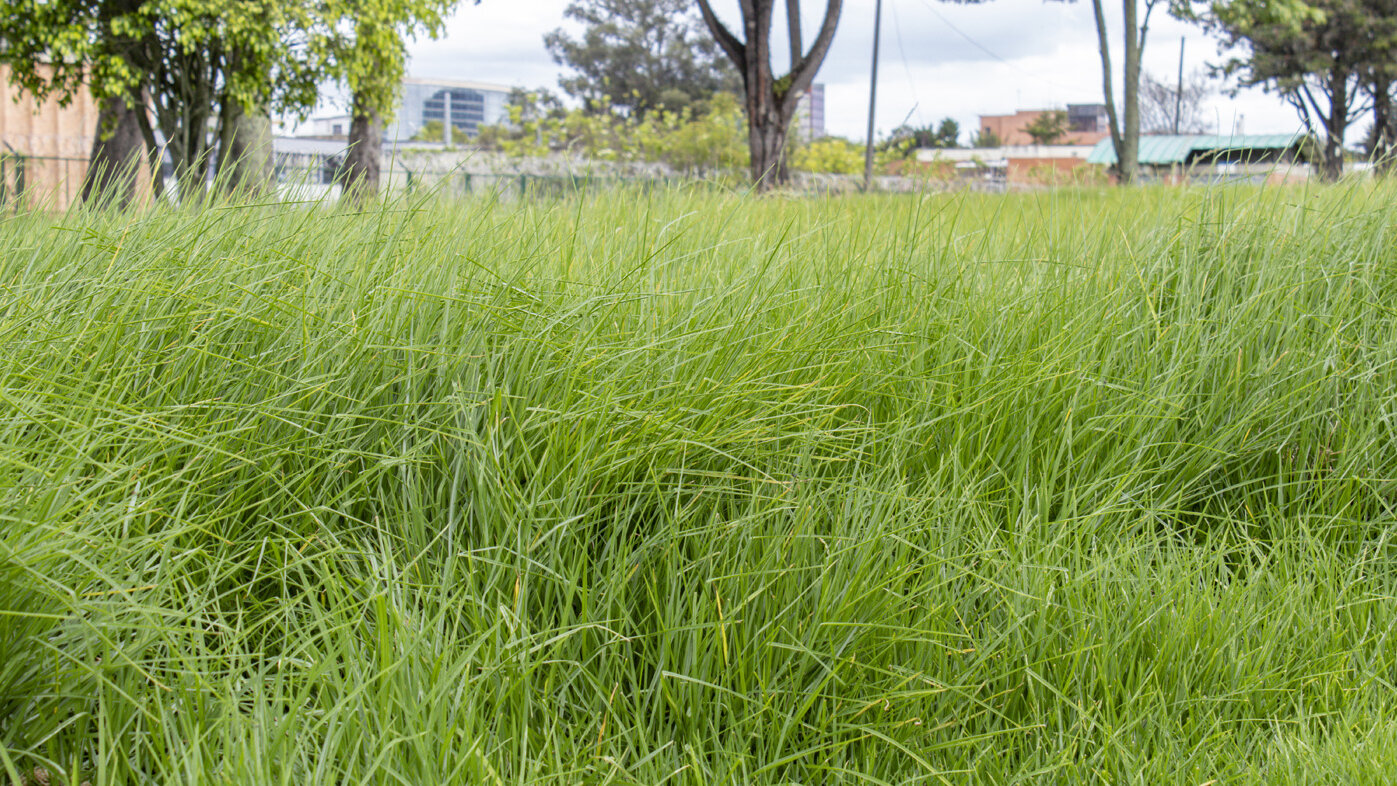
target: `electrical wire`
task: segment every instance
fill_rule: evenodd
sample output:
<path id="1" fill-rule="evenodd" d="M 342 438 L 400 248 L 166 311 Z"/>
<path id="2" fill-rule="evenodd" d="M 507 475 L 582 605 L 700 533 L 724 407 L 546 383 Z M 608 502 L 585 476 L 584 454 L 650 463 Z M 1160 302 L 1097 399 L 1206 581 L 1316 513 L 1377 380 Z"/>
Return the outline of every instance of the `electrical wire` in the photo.
<path id="1" fill-rule="evenodd" d="M 902 61 L 914 103 L 903 122 L 904 126 L 909 118 L 915 113 L 921 125 L 926 126 L 926 119 L 920 110 L 921 103 L 916 86 L 916 81 L 913 77 L 903 42 L 900 25 L 900 18 L 897 12 L 896 2 L 888 0 L 889 7 L 892 13 L 895 36 Z"/>
<path id="2" fill-rule="evenodd" d="M 991 58 L 1028 77 L 1055 88 L 1073 93 L 1081 92 L 1081 88 L 1064 85 L 1045 78 L 1039 75 L 1024 69 L 994 52 L 958 27 L 939 11 L 927 0 L 921 0 L 922 4 L 949 29 L 970 44 Z"/>

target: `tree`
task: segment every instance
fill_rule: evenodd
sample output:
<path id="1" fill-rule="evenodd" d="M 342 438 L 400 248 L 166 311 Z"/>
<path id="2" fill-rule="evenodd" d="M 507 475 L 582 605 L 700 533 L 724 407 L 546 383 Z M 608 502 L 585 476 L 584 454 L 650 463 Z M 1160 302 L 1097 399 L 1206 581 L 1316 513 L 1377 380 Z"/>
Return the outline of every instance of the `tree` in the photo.
<path id="1" fill-rule="evenodd" d="M 445 142 L 445 125 L 443 121 L 437 120 L 428 121 L 411 137 L 411 141 L 428 142 Z M 452 144 L 462 144 L 470 142 L 470 135 L 463 129 L 453 124 L 451 136 Z"/>
<path id="2" fill-rule="evenodd" d="M 9 64 L 19 85 L 38 96 L 67 101 L 85 84 L 102 106 L 102 117 L 84 192 L 89 198 L 120 181 L 111 179 L 133 161 L 131 127 L 138 130 L 153 169 L 159 166 L 162 151 L 170 154 L 184 197 L 198 196 L 208 179 L 212 150 L 220 149 L 220 164 L 235 167 L 237 151 L 249 151 L 243 120 L 250 112 L 262 114 L 273 108 L 304 110 L 315 103 L 317 74 L 292 43 L 308 18 L 305 5 L 274 0 L 0 0 L 0 60 Z M 153 186 L 159 192 L 162 178 L 154 176 Z M 164 139 L 163 149 L 157 140 L 157 130 Z"/>
<path id="3" fill-rule="evenodd" d="M 995 148 L 1002 146 L 1004 141 L 991 129 L 987 128 L 971 136 L 971 146 L 978 149 Z"/>
<path id="4" fill-rule="evenodd" d="M 895 128 L 886 140 L 877 146 L 880 151 L 897 150 L 906 158 L 917 149 L 925 148 L 938 149 L 951 149 L 959 147 L 960 131 L 958 121 L 946 116 L 936 125 L 929 124 L 921 127 L 905 125 Z"/>
<path id="5" fill-rule="evenodd" d="M 737 75 L 719 51 L 713 39 L 704 32 L 690 0 L 572 0 L 564 15 L 585 25 L 581 38 L 572 38 L 561 27 L 545 35 L 544 42 L 555 61 L 574 72 L 558 81 L 565 92 L 580 100 L 588 112 L 604 106 L 640 116 L 659 107 L 678 111 L 719 91 L 737 92 Z"/>
<path id="6" fill-rule="evenodd" d="M 1051 145 L 1056 143 L 1069 131 L 1068 118 L 1066 111 L 1054 109 L 1042 112 L 1023 129 L 1038 145 Z"/>
<path id="7" fill-rule="evenodd" d="M 791 156 L 792 168 L 806 172 L 844 174 L 857 174 L 863 172 L 864 162 L 863 146 L 841 137 L 828 136 L 797 147 Z"/>
<path id="8" fill-rule="evenodd" d="M 1380 175 L 1391 175 L 1397 168 L 1397 119 L 1393 118 L 1394 90 L 1395 86 L 1391 66 L 1381 65 L 1374 68 L 1364 87 L 1372 101 L 1374 119 L 1365 136 L 1364 149 Z"/>
<path id="9" fill-rule="evenodd" d="M 137 174 L 141 163 L 141 149 L 144 143 L 136 113 L 143 110 L 144 102 L 139 103 L 140 109 L 129 107 L 120 96 L 104 98 L 101 102 L 97 127 L 87 169 L 80 192 L 82 202 L 125 209 L 136 201 Z"/>
<path id="10" fill-rule="evenodd" d="M 1348 129 L 1366 110 L 1361 96 L 1366 84 L 1370 90 L 1385 79 L 1397 50 L 1397 15 L 1392 0 L 1235 0 L 1226 3 L 1214 1 L 1201 19 L 1205 26 L 1221 36 L 1224 47 L 1243 51 L 1223 65 L 1224 73 L 1237 76 L 1242 86 L 1257 86 L 1280 95 L 1295 109 L 1306 129 L 1318 140 L 1320 178 L 1331 183 L 1342 175 L 1344 156 L 1343 142 Z"/>
<path id="11" fill-rule="evenodd" d="M 1212 82 L 1206 71 L 1199 70 L 1188 76 L 1182 85 L 1170 84 L 1147 73 L 1143 74 L 1140 93 L 1142 134 L 1201 134 L 1210 133 L 1213 127 L 1204 116 L 1205 101 L 1215 93 Z"/>
<path id="12" fill-rule="evenodd" d="M 378 194 L 380 182 L 383 135 L 386 122 L 390 120 L 400 92 L 406 66 L 406 41 L 421 32 L 433 37 L 441 34 L 445 18 L 455 4 L 455 0 L 326 0 L 322 13 L 326 33 L 314 44 L 329 65 L 329 73 L 351 92 L 351 122 L 341 184 L 345 198 L 353 204 L 363 204 Z"/>
<path id="13" fill-rule="evenodd" d="M 1380 13 L 1371 16 L 1368 30 L 1370 55 L 1361 79 L 1361 88 L 1372 103 L 1373 120 L 1367 142 L 1367 153 L 1380 175 L 1391 175 L 1397 168 L 1397 119 L 1392 114 L 1397 88 L 1397 3 L 1392 0 L 1375 0 Z"/>
<path id="14" fill-rule="evenodd" d="M 1115 173 L 1120 184 L 1129 185 L 1137 179 L 1139 166 L 1140 98 L 1141 66 L 1150 17 L 1155 8 L 1163 0 L 1144 0 L 1144 14 L 1140 14 L 1139 0 L 1122 0 L 1123 22 L 1123 112 L 1117 109 L 1114 95 L 1109 36 L 1101 0 L 1092 0 L 1094 16 L 1098 37 L 1098 49 L 1102 65 L 1103 91 L 1113 149 L 1116 155 Z"/>
<path id="15" fill-rule="evenodd" d="M 758 191 L 764 191 L 789 180 L 786 152 L 787 133 L 800 97 L 809 87 L 833 40 L 843 0 L 826 0 L 825 17 L 808 52 L 802 46 L 797 0 L 788 0 L 788 27 L 791 44 L 791 68 L 785 75 L 776 78 L 771 65 L 770 35 L 775 0 L 739 0 L 743 36 L 740 40 L 716 16 L 709 0 L 698 0 L 701 16 L 720 47 L 736 68 L 741 78 L 748 124 L 748 141 L 752 179 Z"/>

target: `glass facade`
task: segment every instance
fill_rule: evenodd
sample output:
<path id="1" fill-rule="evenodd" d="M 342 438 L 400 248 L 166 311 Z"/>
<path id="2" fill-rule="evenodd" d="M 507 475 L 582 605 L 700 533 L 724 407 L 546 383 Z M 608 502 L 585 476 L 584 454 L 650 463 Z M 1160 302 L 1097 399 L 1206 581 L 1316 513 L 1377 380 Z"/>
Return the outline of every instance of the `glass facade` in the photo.
<path id="1" fill-rule="evenodd" d="M 474 90 L 462 88 L 440 90 L 424 101 L 422 107 L 422 117 L 424 124 L 433 121 L 445 123 L 449 102 L 450 122 L 454 127 L 473 136 L 485 122 L 485 98 L 483 94 Z"/>
<path id="2" fill-rule="evenodd" d="M 428 122 L 445 123 L 449 106 L 450 122 L 453 127 L 470 136 L 475 136 L 483 125 L 504 124 L 507 120 L 508 87 L 446 80 L 436 81 L 410 78 L 404 81 L 400 106 L 385 134 L 387 140 L 405 141 L 417 136 Z"/>

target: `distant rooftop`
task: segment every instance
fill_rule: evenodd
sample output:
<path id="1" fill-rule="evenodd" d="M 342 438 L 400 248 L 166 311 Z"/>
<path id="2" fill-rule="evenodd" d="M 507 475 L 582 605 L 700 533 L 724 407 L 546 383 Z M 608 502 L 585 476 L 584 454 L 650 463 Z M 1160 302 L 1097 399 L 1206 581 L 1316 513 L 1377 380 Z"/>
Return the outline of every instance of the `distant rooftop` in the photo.
<path id="1" fill-rule="evenodd" d="M 480 91 L 488 91 L 509 93 L 513 88 L 511 86 L 492 83 L 462 80 L 416 77 L 408 77 L 403 80 L 404 84 L 470 89 Z"/>
<path id="2" fill-rule="evenodd" d="M 1159 135 L 1141 136 L 1139 143 L 1139 163 L 1143 165 L 1166 165 L 1187 163 L 1199 153 L 1233 150 L 1284 150 L 1298 146 L 1304 137 L 1301 133 L 1287 134 L 1216 135 Z M 1088 157 L 1088 163 L 1114 165 L 1117 160 L 1111 138 L 1106 138 L 1099 142 Z"/>

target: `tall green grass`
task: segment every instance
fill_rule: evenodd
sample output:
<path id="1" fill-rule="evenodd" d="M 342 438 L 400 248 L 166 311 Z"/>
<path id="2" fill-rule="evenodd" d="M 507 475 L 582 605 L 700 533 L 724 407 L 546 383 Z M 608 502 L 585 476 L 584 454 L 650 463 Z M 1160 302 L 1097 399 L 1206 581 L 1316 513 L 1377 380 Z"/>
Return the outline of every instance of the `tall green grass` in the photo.
<path id="1" fill-rule="evenodd" d="M 271 206 L 3 219 L 0 232 L 0 769 L 10 781 L 125 783 L 347 784 L 504 783 L 1385 783 L 1397 769 L 1397 192 L 1357 186 L 1333 190 L 1162 190 L 793 200 L 625 192 L 537 204 L 402 202 L 361 214 Z"/>

